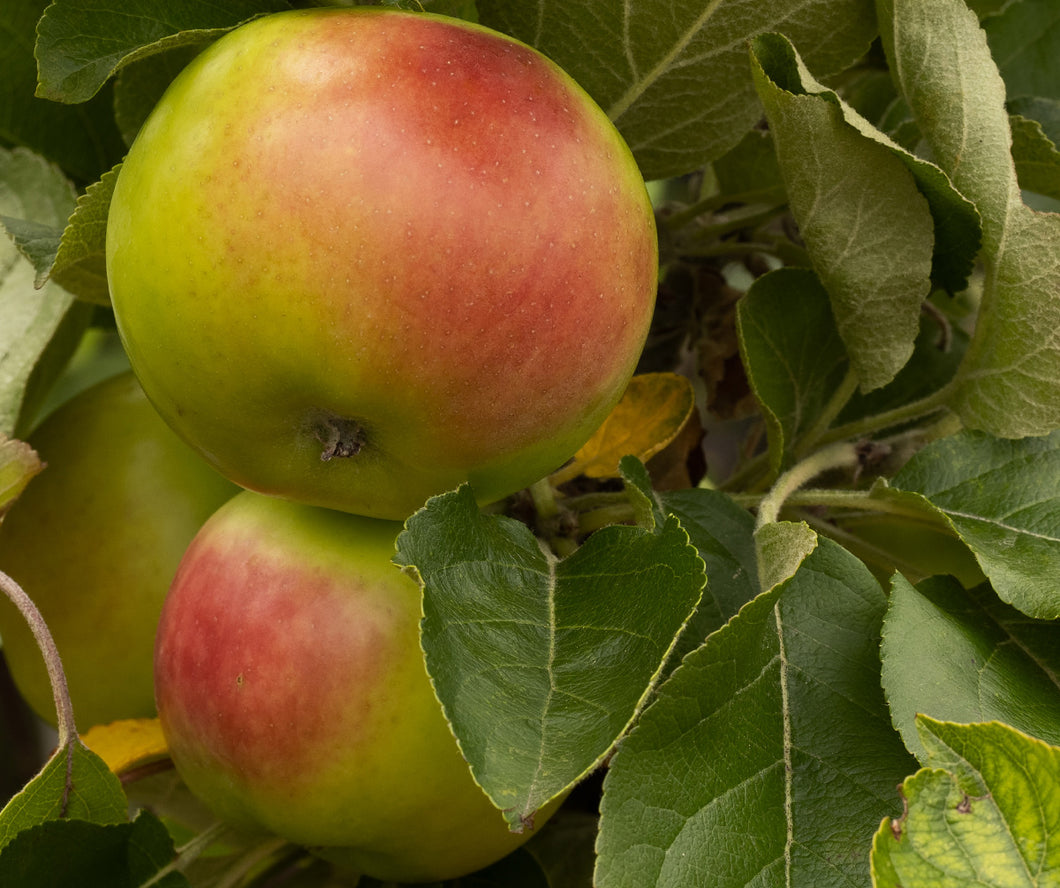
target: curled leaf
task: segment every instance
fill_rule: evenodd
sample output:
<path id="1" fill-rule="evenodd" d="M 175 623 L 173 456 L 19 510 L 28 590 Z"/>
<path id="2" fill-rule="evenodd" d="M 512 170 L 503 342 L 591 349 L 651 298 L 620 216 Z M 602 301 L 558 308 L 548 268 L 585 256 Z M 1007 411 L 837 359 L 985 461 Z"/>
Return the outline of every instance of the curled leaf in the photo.
<path id="1" fill-rule="evenodd" d="M 685 377 L 672 373 L 649 373 L 633 377 L 622 399 L 588 442 L 578 451 L 573 460 L 551 476 L 552 483 L 559 484 L 583 474 L 595 478 L 620 477 L 619 462 L 624 456 L 633 455 L 645 462 L 674 441 L 695 413 L 695 393 L 691 382 Z"/>

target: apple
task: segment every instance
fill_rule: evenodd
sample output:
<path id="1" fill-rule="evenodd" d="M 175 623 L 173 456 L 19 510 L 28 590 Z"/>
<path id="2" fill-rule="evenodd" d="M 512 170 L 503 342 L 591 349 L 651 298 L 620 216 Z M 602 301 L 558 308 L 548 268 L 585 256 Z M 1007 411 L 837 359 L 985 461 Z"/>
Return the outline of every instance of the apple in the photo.
<path id="1" fill-rule="evenodd" d="M 433 692 L 419 642 L 421 587 L 391 562 L 401 524 L 303 505 L 246 491 L 219 509 L 190 544 L 164 605 L 156 641 L 155 681 L 160 723 L 177 770 L 189 788 L 221 818 L 240 827 L 271 832 L 381 880 L 430 881 L 457 877 L 495 862 L 530 836 L 511 834 L 501 814 L 474 781 Z"/>
<path id="2" fill-rule="evenodd" d="M 52 633 L 64 665 L 75 714 L 81 727 L 122 719 L 154 715 L 152 667 L 155 629 L 162 603 L 184 551 L 202 523 L 238 489 L 219 475 L 159 419 L 131 372 L 124 372 L 84 390 L 53 412 L 30 436 L 30 442 L 48 465 L 15 502 L 0 528 L 0 568 L 20 583 L 39 608 Z M 6 660 L 20 692 L 40 716 L 54 725 L 56 717 L 52 693 L 42 657 L 24 620 L 10 602 L 0 596 L 0 635 Z"/>
<path id="3" fill-rule="evenodd" d="M 649 327 L 657 282 L 658 246 L 651 203 L 632 154 L 606 116 L 570 77 L 533 49 L 483 27 L 435 15 L 374 8 L 297 10 L 259 18 L 223 36 L 177 76 L 139 133 L 117 177 L 107 228 L 107 271 L 118 327 L 135 371 L 161 415 L 223 473 L 246 488 L 377 518 L 405 518 L 431 496 L 469 481 L 481 503 L 500 499 L 558 468 L 584 443 L 621 396 L 635 367 Z"/>

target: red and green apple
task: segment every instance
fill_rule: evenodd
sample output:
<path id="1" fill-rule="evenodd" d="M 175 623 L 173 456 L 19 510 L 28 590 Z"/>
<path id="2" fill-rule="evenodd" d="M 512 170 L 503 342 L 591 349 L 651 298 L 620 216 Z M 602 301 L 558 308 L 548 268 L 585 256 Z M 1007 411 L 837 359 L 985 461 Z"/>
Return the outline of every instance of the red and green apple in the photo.
<path id="1" fill-rule="evenodd" d="M 421 587 L 391 561 L 401 524 L 294 503 L 246 491 L 229 501 L 208 521 L 187 550 L 164 606 L 157 638 L 155 676 L 159 718 L 173 760 L 186 785 L 221 818 L 242 827 L 271 832 L 382 880 L 431 881 L 457 877 L 497 861 L 530 836 L 511 834 L 502 815 L 474 781 L 431 686 L 419 641 Z M 551 810 L 536 817 L 539 826 Z"/>
<path id="2" fill-rule="evenodd" d="M 657 280 L 657 241 L 651 201 L 631 152 L 605 114 L 567 74 L 527 45 L 480 26 L 431 14 L 361 8 L 290 11 L 257 19 L 227 34 L 198 56 L 171 84 L 138 135 L 118 175 L 107 228 L 107 270 L 120 333 L 142 385 L 164 418 L 222 472 L 246 488 L 365 515 L 403 519 L 435 494 L 469 481 L 481 502 L 499 499 L 539 479 L 572 456 L 617 403 L 635 367 L 650 324 Z"/>

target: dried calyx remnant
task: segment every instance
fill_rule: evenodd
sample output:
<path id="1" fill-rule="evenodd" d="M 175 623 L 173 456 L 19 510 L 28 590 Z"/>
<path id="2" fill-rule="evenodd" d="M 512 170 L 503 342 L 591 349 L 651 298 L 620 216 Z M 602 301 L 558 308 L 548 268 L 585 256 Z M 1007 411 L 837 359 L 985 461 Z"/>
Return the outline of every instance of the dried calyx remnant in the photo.
<path id="1" fill-rule="evenodd" d="M 364 426 L 357 420 L 324 413 L 315 419 L 312 427 L 314 436 L 323 446 L 320 458 L 325 462 L 335 458 L 347 458 L 357 455 L 366 444 L 366 434 Z"/>

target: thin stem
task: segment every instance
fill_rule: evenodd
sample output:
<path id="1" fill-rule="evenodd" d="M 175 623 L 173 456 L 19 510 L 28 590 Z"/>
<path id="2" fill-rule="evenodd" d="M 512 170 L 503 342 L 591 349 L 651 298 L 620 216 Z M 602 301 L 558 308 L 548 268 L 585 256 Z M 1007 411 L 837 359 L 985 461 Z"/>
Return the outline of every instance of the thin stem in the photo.
<path id="1" fill-rule="evenodd" d="M 797 456 L 801 456 L 811 451 L 816 444 L 825 434 L 840 413 L 856 392 L 859 384 L 859 377 L 854 369 L 850 368 L 841 382 L 825 405 L 815 422 L 805 436 L 797 451 Z"/>
<path id="2" fill-rule="evenodd" d="M 777 521 L 781 508 L 794 492 L 816 476 L 829 469 L 845 467 L 853 467 L 859 464 L 860 456 L 857 447 L 849 442 L 839 442 L 823 448 L 794 466 L 788 471 L 780 476 L 769 492 L 760 502 L 757 520 L 756 529 Z"/>
<path id="3" fill-rule="evenodd" d="M 580 533 L 588 533 L 613 524 L 627 523 L 635 519 L 635 514 L 632 505 L 628 502 L 604 507 L 580 514 L 578 522 L 578 529 Z"/>
<path id="4" fill-rule="evenodd" d="M 138 888 L 148 888 L 159 883 L 169 874 L 173 872 L 181 872 L 192 863 L 215 841 L 230 831 L 229 825 L 223 822 L 216 822 L 177 849 L 176 858 L 157 872 L 148 880 L 142 883 Z"/>
<path id="5" fill-rule="evenodd" d="M 784 190 L 777 188 L 767 188 L 754 190 L 733 194 L 713 194 L 689 206 L 666 217 L 664 224 L 671 230 L 675 230 L 693 221 L 698 217 L 727 205 L 765 203 L 775 203 L 784 197 Z"/>
<path id="6" fill-rule="evenodd" d="M 945 409 L 951 399 L 953 387 L 951 383 L 924 398 L 881 413 L 859 419 L 833 429 L 820 437 L 818 444 L 828 444 L 842 440 L 866 437 L 878 431 L 918 419 Z"/>
<path id="7" fill-rule="evenodd" d="M 556 499 L 555 490 L 549 478 L 545 477 L 532 484 L 528 489 L 540 520 L 552 518 L 558 514 L 559 508 Z"/>
<path id="8" fill-rule="evenodd" d="M 237 861 L 234 866 L 227 871 L 222 879 L 215 884 L 214 888 L 236 888 L 250 872 L 262 862 L 290 843 L 279 837 L 267 840 L 252 848 Z"/>
<path id="9" fill-rule="evenodd" d="M 0 588 L 19 610 L 26 621 L 43 656 L 53 695 L 57 716 L 58 743 L 60 747 L 68 745 L 72 739 L 78 736 L 67 682 L 57 647 L 44 619 L 36 605 L 20 585 L 7 575 L 0 571 Z"/>

